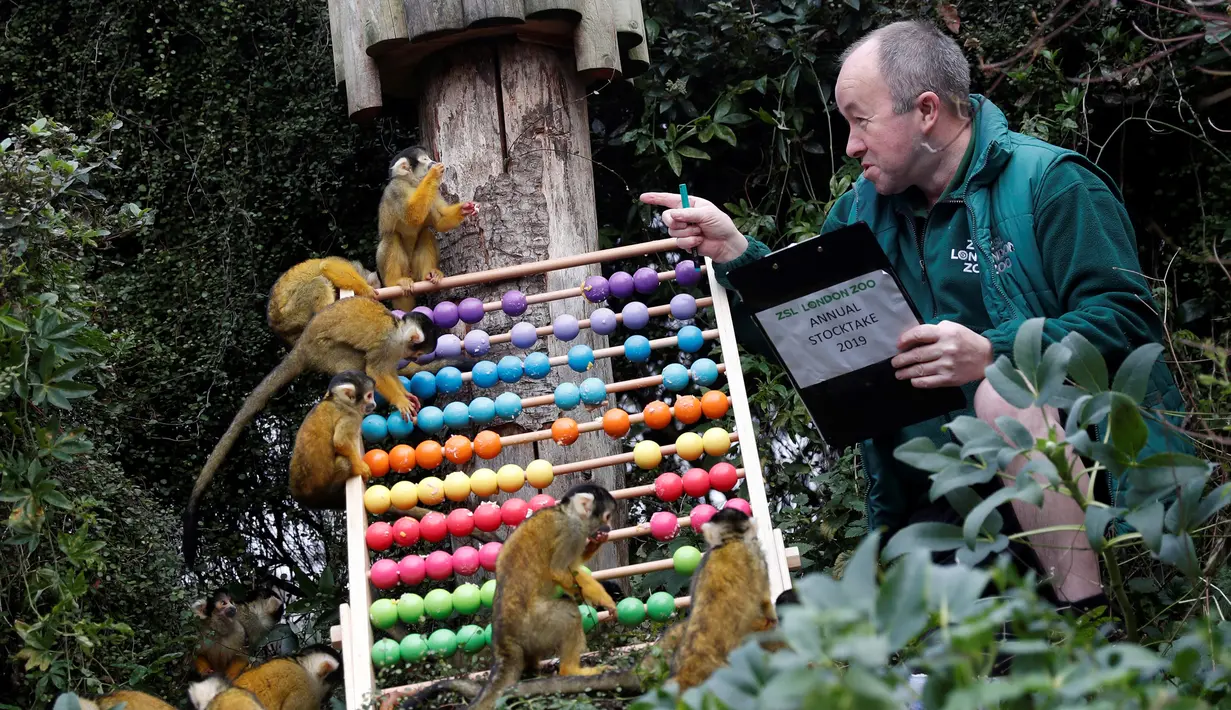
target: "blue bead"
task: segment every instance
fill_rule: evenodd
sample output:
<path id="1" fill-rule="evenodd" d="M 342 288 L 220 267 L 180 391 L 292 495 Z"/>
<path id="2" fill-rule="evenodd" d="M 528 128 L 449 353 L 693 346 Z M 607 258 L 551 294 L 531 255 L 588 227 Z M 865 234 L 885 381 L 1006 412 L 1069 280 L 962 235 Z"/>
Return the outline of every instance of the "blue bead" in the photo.
<path id="1" fill-rule="evenodd" d="M 403 420 L 400 413 L 396 411 L 388 415 L 386 419 L 388 434 L 396 439 L 403 439 L 409 436 L 412 432 L 414 427 L 413 422 Z"/>
<path id="2" fill-rule="evenodd" d="M 662 373 L 664 386 L 671 392 L 677 392 L 686 388 L 689 384 L 690 379 L 689 374 L 689 370 L 683 365 L 679 363 L 671 363 L 664 368 Z"/>
<path id="3" fill-rule="evenodd" d="M 499 380 L 497 363 L 487 360 L 476 362 L 471 371 L 472 380 L 477 387 L 484 388 L 489 388 L 497 384 Z"/>
<path id="4" fill-rule="evenodd" d="M 406 392 L 411 392 L 411 379 L 403 375 L 398 376 L 399 381 L 403 387 Z"/>
<path id="5" fill-rule="evenodd" d="M 444 424 L 451 429 L 460 429 L 470 425 L 469 408 L 464 402 L 451 402 L 444 408 L 443 415 Z"/>
<path id="6" fill-rule="evenodd" d="M 532 352 L 527 355 L 524 362 L 524 369 L 525 375 L 533 379 L 537 380 L 545 378 L 549 373 L 551 369 L 549 357 L 544 352 Z"/>
<path id="7" fill-rule="evenodd" d="M 568 363 L 570 368 L 577 372 L 585 372 L 593 366 L 594 362 L 594 357 L 593 350 L 587 345 L 580 344 L 572 346 L 568 353 Z"/>
<path id="8" fill-rule="evenodd" d="M 522 411 L 522 405 L 520 396 L 512 392 L 504 392 L 497 397 L 495 401 L 496 414 L 502 418 L 508 420 L 516 418 Z"/>
<path id="9" fill-rule="evenodd" d="M 556 317 L 553 323 L 553 336 L 557 339 L 563 341 L 570 341 L 579 335 L 579 323 L 576 317 L 567 313 L 563 313 Z"/>
<path id="10" fill-rule="evenodd" d="M 368 442 L 375 442 L 383 440 L 387 434 L 387 423 L 385 417 L 375 414 L 370 414 L 364 417 L 361 426 L 361 431 L 363 439 Z"/>
<path id="11" fill-rule="evenodd" d="M 378 409 L 383 408 L 387 403 L 387 399 L 378 391 L 374 391 L 374 401 Z"/>
<path id="12" fill-rule="evenodd" d="M 463 384 L 461 371 L 457 368 L 452 366 L 447 366 L 440 369 L 436 375 L 436 387 L 439 392 L 444 393 L 451 393 L 459 391 Z"/>
<path id="13" fill-rule="evenodd" d="M 417 415 L 417 425 L 420 430 L 428 434 L 434 434 L 440 431 L 444 427 L 443 413 L 438 407 L 429 405 L 422 408 Z"/>
<path id="14" fill-rule="evenodd" d="M 526 321 L 520 321 L 513 326 L 510 330 L 510 341 L 515 347 L 523 349 L 528 349 L 534 346 L 537 341 L 537 334 L 534 324 Z"/>
<path id="15" fill-rule="evenodd" d="M 700 358 L 692 364 L 691 369 L 692 377 L 698 385 L 705 387 L 711 386 L 718 379 L 718 374 L 717 365 L 710 358 Z"/>
<path id="16" fill-rule="evenodd" d="M 468 408 L 470 419 L 474 422 L 480 424 L 485 424 L 493 420 L 496 415 L 494 401 L 486 396 L 480 396 L 471 401 Z"/>
<path id="17" fill-rule="evenodd" d="M 651 353 L 651 349 L 649 341 L 645 336 L 639 335 L 632 335 L 624 342 L 625 356 L 629 361 L 636 362 L 643 362 L 648 361 Z"/>
<path id="18" fill-rule="evenodd" d="M 606 401 L 607 395 L 605 384 L 600 378 L 594 377 L 585 379 L 581 384 L 580 391 L 581 401 L 588 406 L 595 406 L 601 404 Z"/>
<path id="19" fill-rule="evenodd" d="M 521 377 L 523 373 L 523 368 L 522 361 L 515 356 L 507 355 L 500 360 L 498 364 L 498 374 L 500 381 L 507 383 L 516 383 Z"/>
<path id="20" fill-rule="evenodd" d="M 580 391 L 576 384 L 569 382 L 562 382 L 556 388 L 554 394 L 554 403 L 560 409 L 566 411 L 573 409 L 580 403 L 581 396 Z"/>
<path id="21" fill-rule="evenodd" d="M 679 349 L 684 352 L 691 353 L 699 351 L 702 347 L 704 343 L 704 338 L 701 329 L 694 325 L 688 325 L 681 328 L 677 334 Z"/>
<path id="22" fill-rule="evenodd" d="M 434 397 L 436 393 L 435 375 L 429 372 L 421 371 L 414 374 L 411 380 L 411 393 L 422 400 Z"/>

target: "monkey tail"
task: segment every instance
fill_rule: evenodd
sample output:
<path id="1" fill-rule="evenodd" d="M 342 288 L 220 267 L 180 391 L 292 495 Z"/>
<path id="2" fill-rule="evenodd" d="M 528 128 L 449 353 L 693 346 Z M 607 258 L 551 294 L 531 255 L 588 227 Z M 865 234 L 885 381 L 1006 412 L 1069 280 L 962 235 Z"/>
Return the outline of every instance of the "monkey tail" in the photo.
<path id="1" fill-rule="evenodd" d="M 183 516 L 183 552 L 186 564 L 190 567 L 195 564 L 197 549 L 197 513 L 199 500 L 242 431 L 266 405 L 274 393 L 284 387 L 303 371 L 304 365 L 300 348 L 296 347 L 291 350 L 283 361 L 261 381 L 249 395 L 210 455 L 195 483 Z"/>

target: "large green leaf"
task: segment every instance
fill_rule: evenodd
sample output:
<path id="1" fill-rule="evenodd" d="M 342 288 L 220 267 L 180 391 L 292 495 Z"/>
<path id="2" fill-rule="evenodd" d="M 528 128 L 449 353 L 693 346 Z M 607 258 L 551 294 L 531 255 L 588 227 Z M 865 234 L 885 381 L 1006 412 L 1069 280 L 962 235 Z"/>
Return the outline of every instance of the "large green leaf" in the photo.
<path id="1" fill-rule="evenodd" d="M 890 568 L 879 590 L 877 602 L 877 615 L 888 637 L 888 643 L 891 651 L 896 652 L 926 628 L 929 618 L 924 592 L 929 554 L 927 550 L 915 548 Z"/>
<path id="2" fill-rule="evenodd" d="M 1147 457 L 1136 465 L 1125 467 L 1125 475 L 1128 485 L 1125 491 L 1125 504 L 1131 507 L 1136 507 L 1161 496 L 1178 492 L 1187 482 L 1196 478 L 1207 478 L 1212 468 L 1212 464 L 1194 456 L 1170 452 L 1164 452 Z M 1108 465 L 1101 456 L 1099 462 Z"/>
<path id="3" fill-rule="evenodd" d="M 1004 416 L 996 417 L 996 425 L 1015 446 L 1019 449 L 1032 449 L 1036 441 L 1035 437 L 1016 417 Z"/>
<path id="4" fill-rule="evenodd" d="M 1072 353 L 1067 347 L 1057 343 L 1053 343 L 1044 354 L 1036 375 L 1035 388 L 1038 393 L 1036 400 L 1040 405 L 1055 405 L 1053 401 L 1063 387 Z"/>
<path id="5" fill-rule="evenodd" d="M 1126 358 L 1117 371 L 1112 388 L 1127 395 L 1136 403 L 1141 403 L 1144 399 L 1147 391 L 1149 375 L 1152 368 L 1163 350 L 1163 345 L 1156 343 L 1152 343 L 1137 348 Z"/>
<path id="6" fill-rule="evenodd" d="M 1155 554 L 1158 554 L 1161 548 L 1165 510 L 1163 504 L 1158 501 L 1153 501 L 1145 506 L 1125 514 L 1125 521 L 1142 535 L 1143 542 L 1148 549 Z"/>
<path id="7" fill-rule="evenodd" d="M 1017 371 L 1006 357 L 1002 355 L 992 365 L 985 369 L 985 376 L 997 393 L 1008 403 L 1020 409 L 1024 409 L 1033 405 L 1034 397 L 1022 375 Z"/>
<path id="8" fill-rule="evenodd" d="M 1089 505 L 1086 510 L 1085 517 L 1085 525 L 1088 542 L 1094 552 L 1100 552 L 1106 543 L 1105 532 L 1108 525 L 1116 516 L 1123 512 L 1121 508 L 1116 508 L 1097 505 Z"/>
<path id="9" fill-rule="evenodd" d="M 881 559 L 889 561 L 917 550 L 936 552 L 953 550 L 965 545 L 960 527 L 947 523 L 927 521 L 910 524 L 897 531 L 889 540 L 883 549 Z"/>
<path id="10" fill-rule="evenodd" d="M 896 447 L 894 451 L 895 458 L 907 464 L 928 472 L 934 473 L 943 471 L 950 467 L 962 464 L 960 449 L 957 444 L 947 443 L 938 450 L 933 442 L 928 437 L 916 437 Z"/>
<path id="11" fill-rule="evenodd" d="M 1072 353 L 1068 366 L 1068 375 L 1076 384 L 1093 394 L 1106 390 L 1108 383 L 1108 372 L 1104 358 L 1092 344 L 1080 333 L 1076 331 L 1070 331 L 1061 341 Z"/>
<path id="12" fill-rule="evenodd" d="M 1197 579 L 1200 575 L 1200 568 L 1193 540 L 1186 531 L 1175 535 L 1164 533 L 1158 558 L 1163 562 L 1173 565 L 1192 580 Z"/>
<path id="13" fill-rule="evenodd" d="M 1031 318 L 1022 323 L 1019 327 L 1014 340 L 1014 364 L 1027 380 L 1033 382 L 1038 382 L 1037 372 L 1039 367 L 1042 353 L 1042 334 L 1045 318 Z"/>
<path id="14" fill-rule="evenodd" d="M 1198 526 L 1202 525 L 1231 501 L 1231 483 L 1223 483 L 1205 497 L 1193 518 L 1193 525 Z"/>
<path id="15" fill-rule="evenodd" d="M 1110 441 L 1127 459 L 1134 459 L 1146 443 L 1149 433 L 1143 417 L 1135 402 L 1117 392 L 1112 401 L 1109 424 L 1111 436 Z"/>
<path id="16" fill-rule="evenodd" d="M 1043 490 L 1029 475 L 1019 475 L 1016 487 L 1003 487 L 990 495 L 976 506 L 966 517 L 963 526 L 963 535 L 967 545 L 974 546 L 976 539 L 980 532 L 989 513 L 1003 503 L 1013 500 L 1019 500 L 1030 503 L 1036 506 L 1041 506 Z"/>

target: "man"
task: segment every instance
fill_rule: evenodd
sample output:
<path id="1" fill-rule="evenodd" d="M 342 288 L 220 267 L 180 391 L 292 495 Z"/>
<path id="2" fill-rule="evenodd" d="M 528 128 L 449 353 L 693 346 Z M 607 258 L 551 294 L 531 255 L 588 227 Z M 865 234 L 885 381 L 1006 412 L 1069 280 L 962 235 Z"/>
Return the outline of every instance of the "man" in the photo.
<path id="1" fill-rule="evenodd" d="M 969 65 L 955 41 L 926 22 L 897 22 L 870 33 L 844 52 L 835 91 L 838 108 L 851 127 L 846 153 L 861 162 L 863 176 L 834 204 L 821 233 L 861 221 L 869 225 L 926 322 L 902 334 L 893 363 L 899 377 L 921 388 L 962 387 L 970 407 L 860 444 L 868 485 L 869 528 L 886 530 L 885 539 L 906 525 L 923 520 L 961 521 L 945 500 L 928 501 L 928 475 L 893 458 L 896 446 L 922 435 L 940 445 L 952 440 L 940 427 L 957 416 L 971 413 L 992 424 L 1001 415 L 1018 415 L 1036 437 L 1046 436 L 1047 424 L 1039 410 L 1019 411 L 1003 400 L 983 378 L 984 369 L 1002 354 L 1011 357 L 1017 329 L 1028 318 L 1045 316 L 1044 347 L 1077 330 L 1102 353 L 1112 371 L 1135 347 L 1163 339 L 1161 324 L 1137 260 L 1133 230 L 1116 186 L 1098 167 L 1080 155 L 1009 130 L 1004 113 L 983 96 L 969 94 Z M 767 246 L 738 232 L 730 218 L 704 199 L 692 197 L 693 208 L 681 209 L 678 194 L 645 193 L 643 202 L 669 207 L 661 216 L 671 235 L 715 262 L 716 277 L 727 287 L 726 272 L 769 254 Z M 1014 551 L 1051 581 L 1057 600 L 1082 609 L 1104 603 L 1097 559 L 1083 532 L 1065 531 L 1031 536 L 1034 549 L 1015 545 Z M 1068 497 L 1048 492 L 1041 509 L 1017 500 L 1002 510 L 1006 531 L 1083 523 L 1080 508 Z M 1152 372 L 1146 405 L 1182 412 L 1183 399 L 1161 359 Z M 1154 426 L 1146 453 L 1183 447 Z M 1100 500 L 1116 500 L 1115 483 L 1100 475 Z M 1048 417 L 1063 438 L 1063 419 L 1052 409 Z M 985 497 L 1001 483 L 995 479 L 977 491 Z M 1016 474 L 1026 462 L 1020 457 L 1008 473 Z"/>

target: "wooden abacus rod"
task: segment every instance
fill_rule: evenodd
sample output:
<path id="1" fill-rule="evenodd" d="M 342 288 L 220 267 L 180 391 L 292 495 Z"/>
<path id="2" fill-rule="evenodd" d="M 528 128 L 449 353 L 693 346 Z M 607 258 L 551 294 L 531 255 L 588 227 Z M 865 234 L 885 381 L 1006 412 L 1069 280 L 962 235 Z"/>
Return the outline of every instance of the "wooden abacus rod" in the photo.
<path id="1" fill-rule="evenodd" d="M 495 345 L 510 342 L 512 335 L 511 330 L 489 337 L 489 345 Z M 661 316 L 670 312 L 671 308 L 670 304 L 666 304 L 648 308 L 648 314 L 653 317 Z M 536 336 L 543 337 L 554 334 L 554 325 L 548 325 L 535 328 Z M 698 309 L 711 306 L 713 302 L 712 297 L 704 297 L 695 300 Z M 590 328 L 591 319 L 587 318 L 578 322 L 579 329 L 585 329 Z M 618 323 L 623 323 L 623 313 L 616 313 L 615 318 Z"/>
<path id="2" fill-rule="evenodd" d="M 566 257 L 561 257 L 446 277 L 435 283 L 428 281 L 416 281 L 408 291 L 398 286 L 390 286 L 376 290 L 376 298 L 381 300 L 408 294 L 420 294 L 488 282 L 504 281 L 551 271 L 661 252 L 678 248 L 677 239 L 670 238 L 595 251 Z"/>
<path id="3" fill-rule="evenodd" d="M 617 500 L 630 499 L 655 494 L 656 488 L 653 483 L 644 485 L 619 489 L 611 491 L 612 496 Z M 736 468 L 737 479 L 744 479 L 744 468 Z"/>
<path id="4" fill-rule="evenodd" d="M 526 296 L 526 305 L 532 305 L 560 300 L 584 295 L 581 287 L 570 288 L 534 294 Z M 483 303 L 484 313 L 500 310 L 504 307 L 500 300 Z M 676 279 L 675 270 L 673 270 L 658 273 L 659 283 Z M 700 266 L 697 270 L 703 276 L 706 272 L 707 266 Z M 700 298 L 697 303 L 700 307 Z"/>
<path id="5" fill-rule="evenodd" d="M 638 525 L 615 529 L 608 533 L 607 537 L 607 541 L 615 541 L 648 535 L 651 531 L 651 523 L 647 522 Z M 690 516 L 677 516 L 677 525 L 681 527 L 692 524 Z"/>
<path id="6" fill-rule="evenodd" d="M 682 597 L 675 597 L 674 602 L 675 608 L 678 609 L 690 606 L 691 602 L 691 596 L 684 596 Z M 597 618 L 599 622 L 603 622 L 611 617 L 611 613 L 605 610 L 597 611 Z"/>
<path id="7" fill-rule="evenodd" d="M 560 475 L 574 473 L 607 466 L 630 463 L 634 462 L 634 451 L 620 454 L 580 461 L 553 467 L 553 474 Z M 676 444 L 671 444 L 660 447 L 660 451 L 663 456 L 671 455 L 676 453 Z M 738 432 L 730 432 L 729 437 L 732 443 L 739 442 Z"/>
<path id="8" fill-rule="evenodd" d="M 674 561 L 670 558 L 665 559 L 613 568 L 593 571 L 591 576 L 596 580 L 601 581 L 614 578 L 625 577 L 665 570 L 674 569 Z"/>

